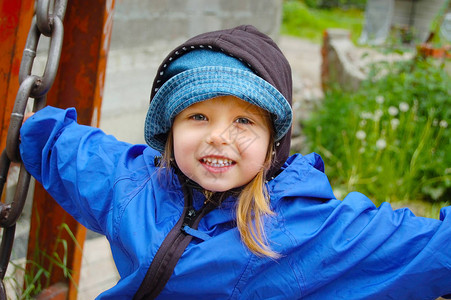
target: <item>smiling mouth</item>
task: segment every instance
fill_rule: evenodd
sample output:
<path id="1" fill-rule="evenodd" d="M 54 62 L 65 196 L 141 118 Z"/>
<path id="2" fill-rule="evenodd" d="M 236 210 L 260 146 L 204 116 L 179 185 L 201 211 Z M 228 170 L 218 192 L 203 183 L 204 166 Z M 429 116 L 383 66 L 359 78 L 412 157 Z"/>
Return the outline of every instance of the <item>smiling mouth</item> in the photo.
<path id="1" fill-rule="evenodd" d="M 221 167 L 228 167 L 234 165 L 235 163 L 233 160 L 225 158 L 207 157 L 205 157 L 201 159 L 201 162 L 206 165 L 212 167 L 220 168 Z"/>

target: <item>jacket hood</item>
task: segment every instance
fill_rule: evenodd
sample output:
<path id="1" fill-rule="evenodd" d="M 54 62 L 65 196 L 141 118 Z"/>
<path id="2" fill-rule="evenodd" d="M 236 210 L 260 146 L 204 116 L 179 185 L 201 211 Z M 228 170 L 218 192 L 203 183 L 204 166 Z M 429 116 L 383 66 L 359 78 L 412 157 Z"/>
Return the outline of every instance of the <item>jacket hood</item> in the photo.
<path id="1" fill-rule="evenodd" d="M 243 25 L 230 29 L 220 30 L 201 34 L 190 39 L 169 53 L 160 65 L 153 83 L 151 95 L 151 102 L 160 87 L 164 84 L 167 79 L 161 76 L 168 65 L 184 54 L 192 50 L 204 48 L 224 52 L 239 59 L 248 65 L 251 70 L 257 75 L 275 87 L 286 99 L 291 107 L 292 103 L 292 81 L 290 65 L 280 49 L 272 39 L 266 35 L 260 32 L 254 27 L 250 25 Z M 275 146 L 275 153 L 272 165 L 268 172 L 267 179 L 270 179 L 276 175 L 289 155 L 291 139 L 291 128 L 283 138 L 278 141 Z"/>

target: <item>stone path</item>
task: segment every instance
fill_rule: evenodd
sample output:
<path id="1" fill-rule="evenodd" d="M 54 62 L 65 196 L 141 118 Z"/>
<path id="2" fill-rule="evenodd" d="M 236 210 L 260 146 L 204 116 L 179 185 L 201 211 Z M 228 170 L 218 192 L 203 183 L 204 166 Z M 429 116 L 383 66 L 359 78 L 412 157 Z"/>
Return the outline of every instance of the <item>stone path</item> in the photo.
<path id="1" fill-rule="evenodd" d="M 292 147 L 295 151 L 299 151 L 300 145 L 304 142 L 304 138 L 301 134 L 301 129 L 299 125 L 299 121 L 307 118 L 314 107 L 318 105 L 318 101 L 323 98 L 323 93 L 321 87 L 321 45 L 313 43 L 307 40 L 297 38 L 288 36 L 282 36 L 278 44 L 290 63 L 292 68 L 293 84 L 293 108 L 294 118 L 292 136 Z"/>

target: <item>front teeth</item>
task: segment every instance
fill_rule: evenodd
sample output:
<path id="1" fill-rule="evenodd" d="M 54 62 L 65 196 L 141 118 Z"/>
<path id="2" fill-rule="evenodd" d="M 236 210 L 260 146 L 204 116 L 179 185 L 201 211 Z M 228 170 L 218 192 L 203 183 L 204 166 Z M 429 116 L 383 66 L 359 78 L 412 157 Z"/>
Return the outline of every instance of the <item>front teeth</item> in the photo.
<path id="1" fill-rule="evenodd" d="M 232 165 L 233 161 L 229 159 L 216 158 L 212 158 L 208 157 L 207 158 L 203 158 L 202 161 L 206 164 L 210 166 L 217 167 L 224 167 Z"/>

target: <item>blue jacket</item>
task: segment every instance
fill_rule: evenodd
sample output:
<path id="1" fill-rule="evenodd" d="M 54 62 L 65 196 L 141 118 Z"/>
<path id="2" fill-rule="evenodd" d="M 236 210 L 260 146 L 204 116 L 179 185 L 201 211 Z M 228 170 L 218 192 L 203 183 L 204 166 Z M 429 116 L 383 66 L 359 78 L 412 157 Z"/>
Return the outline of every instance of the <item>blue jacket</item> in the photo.
<path id="1" fill-rule="evenodd" d="M 184 252 L 159 299 L 421 299 L 432 299 L 451 292 L 451 206 L 441 209 L 441 220 L 416 217 L 407 209 L 393 210 L 387 202 L 376 208 L 370 200 L 360 193 L 351 193 L 342 201 L 335 199 L 320 157 L 315 154 L 304 156 L 297 154 L 287 160 L 281 173 L 268 183 L 274 215 L 266 219 L 267 235 L 273 249 L 283 255 L 276 260 L 254 256 L 242 243 L 234 221 L 235 198 L 226 199 L 221 206 L 208 214 L 201 221 L 196 236 Z M 138 289 L 160 244 L 182 214 L 183 196 L 177 178 L 154 165 L 154 158 L 160 154 L 145 145 L 132 145 L 119 141 L 97 129 L 77 124 L 75 109 L 61 110 L 47 106 L 25 122 L 21 131 L 21 154 L 27 169 L 71 215 L 88 228 L 105 235 L 110 243 L 114 259 L 121 278 L 117 285 L 100 295 L 98 299 L 130 299 Z M 194 205 L 200 207 L 204 200 L 202 194 L 194 192 Z M 206 233 L 211 238 L 203 240 Z"/>

